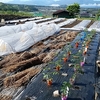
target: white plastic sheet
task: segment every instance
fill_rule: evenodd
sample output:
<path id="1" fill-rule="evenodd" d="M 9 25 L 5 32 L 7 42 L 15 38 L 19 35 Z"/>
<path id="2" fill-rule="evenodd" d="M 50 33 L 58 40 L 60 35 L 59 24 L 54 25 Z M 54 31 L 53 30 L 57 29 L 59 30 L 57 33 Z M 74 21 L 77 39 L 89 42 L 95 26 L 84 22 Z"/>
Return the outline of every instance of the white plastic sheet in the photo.
<path id="1" fill-rule="evenodd" d="M 30 30 L 34 27 L 38 27 L 38 25 L 32 21 L 28 21 L 30 22 L 27 22 L 24 24 L 15 25 L 11 26 L 6 26 L 0 27 L 0 37 L 3 36 L 16 33 L 24 31 L 24 32 L 28 30 Z"/>
<path id="2" fill-rule="evenodd" d="M 9 35 L 10 34 L 15 33 L 14 29 L 11 29 L 13 28 L 6 26 L 4 26 L 0 28 L 0 37 L 5 35 Z"/>
<path id="3" fill-rule="evenodd" d="M 53 18 L 49 18 L 41 19 L 41 17 L 38 17 L 36 18 L 40 20 L 30 21 L 23 23 L 25 24 L 21 24 L 10 26 L 6 26 L 0 27 L 0 37 L 6 35 L 16 33 L 23 31 L 31 30 L 33 27 L 38 27 L 38 25 L 34 22 L 46 21 L 51 19 Z M 11 21 L 13 22 L 15 20 Z M 16 20 L 15 21 L 19 21 L 17 20 Z M 25 20 L 24 18 L 23 20 Z"/>
<path id="4" fill-rule="evenodd" d="M 30 30 L 34 27 L 38 27 L 38 25 L 32 21 L 28 21 L 30 22 L 26 22 L 25 25 L 28 29 L 29 30 Z"/>
<path id="5" fill-rule="evenodd" d="M 100 32 L 100 21 L 95 21 L 89 28 L 88 30 L 90 31 L 93 30 L 97 30 L 95 31 Z"/>
<path id="6" fill-rule="evenodd" d="M 42 29 L 46 36 L 46 37 L 50 36 L 59 31 L 60 31 L 60 30 L 59 26 L 53 23 L 51 24 L 41 26 Z"/>
<path id="7" fill-rule="evenodd" d="M 87 26 L 87 24 L 88 26 L 91 21 L 92 20 L 90 20 L 84 20 L 82 21 L 78 24 L 73 27 L 73 28 L 80 29 L 84 30 Z"/>
<path id="8" fill-rule="evenodd" d="M 50 21 L 48 21 L 41 23 L 37 24 L 40 26 L 48 24 L 57 22 L 62 21 L 66 20 L 64 19 L 66 18 L 58 18 Z"/>
<path id="9" fill-rule="evenodd" d="M 36 23 L 37 22 L 46 21 L 51 19 L 53 18 L 46 18 L 42 19 L 34 21 Z"/>
<path id="10" fill-rule="evenodd" d="M 20 21 L 27 21 L 27 20 L 31 21 L 37 19 L 42 19 L 42 17 L 36 17 L 32 18 L 27 18 L 23 19 L 11 20 L 5 22 L 8 23 L 16 23 Z"/>
<path id="11" fill-rule="evenodd" d="M 6 26 L 0 27 L 0 37 L 6 35 L 14 33 L 16 33 L 24 31 L 24 32 L 28 30 L 30 30 L 34 27 L 38 27 L 38 25 L 34 22 L 46 21 L 51 19 L 53 18 L 49 18 L 41 19 L 41 17 L 38 18 L 37 16 L 37 18 L 40 20 L 31 21 L 23 23 L 25 24 L 21 24 L 10 26 Z M 16 21 L 18 21 L 17 19 Z M 24 20 L 25 20 L 25 19 L 24 18 Z"/>
<path id="12" fill-rule="evenodd" d="M 61 27 L 66 25 L 71 24 L 77 20 L 76 18 L 74 19 L 69 19 L 66 21 L 59 23 L 58 26 Z"/>
<path id="13" fill-rule="evenodd" d="M 54 34 L 59 31 L 60 31 L 60 29 L 57 25 L 52 23 L 53 24 L 45 25 L 41 26 L 43 27 L 34 27 L 30 30 L 24 32 L 20 32 L 15 34 L 11 34 L 6 36 L 0 37 L 0 56 L 5 55 L 16 52 L 20 52 L 25 50 L 27 49 L 39 41 L 44 39 Z"/>

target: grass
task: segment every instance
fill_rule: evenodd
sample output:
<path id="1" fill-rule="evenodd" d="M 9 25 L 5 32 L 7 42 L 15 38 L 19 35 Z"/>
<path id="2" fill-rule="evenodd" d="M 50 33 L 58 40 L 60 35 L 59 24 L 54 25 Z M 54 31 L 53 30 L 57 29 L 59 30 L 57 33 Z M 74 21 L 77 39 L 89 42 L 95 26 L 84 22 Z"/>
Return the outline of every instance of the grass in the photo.
<path id="1" fill-rule="evenodd" d="M 92 20 L 96 21 L 96 18 L 87 18 L 81 17 L 83 18 L 78 18 L 78 20 Z"/>
<path id="2" fill-rule="evenodd" d="M 9 15 L 22 16 L 27 16 L 32 17 L 34 15 L 28 12 L 18 12 L 6 11 L 0 11 L 0 15 Z"/>

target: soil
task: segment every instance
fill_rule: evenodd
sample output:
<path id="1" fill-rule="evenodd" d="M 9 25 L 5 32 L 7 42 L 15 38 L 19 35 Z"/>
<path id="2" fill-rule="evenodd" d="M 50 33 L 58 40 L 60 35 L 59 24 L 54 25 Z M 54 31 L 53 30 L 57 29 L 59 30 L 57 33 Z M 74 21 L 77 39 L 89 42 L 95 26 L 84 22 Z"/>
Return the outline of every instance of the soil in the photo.
<path id="1" fill-rule="evenodd" d="M 49 21 L 54 20 L 54 18 L 51 19 L 43 21 L 36 22 L 36 24 L 38 24 Z"/>
<path id="2" fill-rule="evenodd" d="M 19 53 L 11 54 L 5 57 L 4 58 L 1 62 L 0 60 L 0 68 L 5 72 L 13 72 L 20 68 L 20 70 L 23 70 L 30 67 L 43 63 L 47 63 L 48 61 L 52 60 L 56 52 L 56 50 L 61 49 L 65 46 L 67 42 L 71 42 L 75 37 L 78 33 L 78 32 L 73 31 L 69 31 L 64 33 L 60 32 L 63 34 L 58 35 L 57 34 L 55 39 L 55 35 L 48 38 L 43 41 L 41 41 L 32 46 L 29 50 L 30 51 L 27 51 Z M 45 44 L 47 40 L 48 41 L 50 41 L 46 43 L 48 44 Z"/>
<path id="3" fill-rule="evenodd" d="M 92 20 L 88 26 L 86 27 L 89 28 L 95 21 Z"/>
<path id="4" fill-rule="evenodd" d="M 58 24 L 67 20 L 63 20 L 63 21 L 54 22 L 57 24 Z"/>

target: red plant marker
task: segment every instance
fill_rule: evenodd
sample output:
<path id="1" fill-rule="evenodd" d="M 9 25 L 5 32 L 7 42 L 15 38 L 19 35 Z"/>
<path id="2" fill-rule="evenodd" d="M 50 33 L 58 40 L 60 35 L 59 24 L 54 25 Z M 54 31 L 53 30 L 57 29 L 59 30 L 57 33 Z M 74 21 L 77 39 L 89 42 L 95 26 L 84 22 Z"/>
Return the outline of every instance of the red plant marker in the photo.
<path id="1" fill-rule="evenodd" d="M 75 48 L 78 48 L 79 44 L 77 41 L 75 44 Z"/>
<path id="2" fill-rule="evenodd" d="M 85 52 L 84 50 L 83 55 L 86 55 L 86 51 Z"/>
<path id="3" fill-rule="evenodd" d="M 64 59 L 63 57 L 63 61 L 66 63 L 68 59 L 66 56 Z"/>
<path id="4" fill-rule="evenodd" d="M 50 86 L 52 85 L 52 79 L 48 79 L 47 81 L 47 85 Z"/>
<path id="5" fill-rule="evenodd" d="M 56 70 L 59 71 L 60 70 L 60 66 L 56 66 Z"/>
<path id="6" fill-rule="evenodd" d="M 68 58 L 69 58 L 71 53 L 70 50 L 67 54 Z"/>

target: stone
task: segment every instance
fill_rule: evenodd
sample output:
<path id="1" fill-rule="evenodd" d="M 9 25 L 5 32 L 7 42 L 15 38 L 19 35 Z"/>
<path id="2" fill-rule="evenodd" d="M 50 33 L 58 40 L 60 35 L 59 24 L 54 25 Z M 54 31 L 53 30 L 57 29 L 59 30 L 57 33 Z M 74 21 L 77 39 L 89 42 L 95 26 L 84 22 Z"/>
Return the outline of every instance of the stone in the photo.
<path id="1" fill-rule="evenodd" d="M 74 65 L 71 63 L 70 62 L 69 67 L 72 67 Z"/>
<path id="2" fill-rule="evenodd" d="M 62 73 L 62 76 L 68 76 L 68 74 L 66 73 Z"/>
<path id="3" fill-rule="evenodd" d="M 56 90 L 53 92 L 53 96 L 56 97 L 60 96 L 59 91 L 60 90 Z"/>

